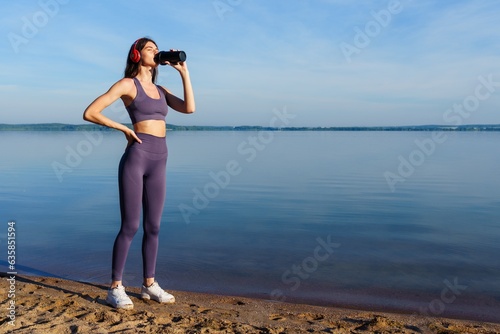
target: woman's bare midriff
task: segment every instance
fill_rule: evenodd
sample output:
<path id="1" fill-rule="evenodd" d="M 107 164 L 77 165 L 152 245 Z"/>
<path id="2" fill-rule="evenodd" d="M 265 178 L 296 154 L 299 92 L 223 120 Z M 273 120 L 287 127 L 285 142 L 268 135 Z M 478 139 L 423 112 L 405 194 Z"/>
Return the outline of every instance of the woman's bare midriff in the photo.
<path id="1" fill-rule="evenodd" d="M 134 131 L 137 133 L 143 133 L 151 135 L 158 137 L 165 137 L 166 135 L 166 126 L 165 121 L 161 120 L 146 120 L 134 124 Z"/>

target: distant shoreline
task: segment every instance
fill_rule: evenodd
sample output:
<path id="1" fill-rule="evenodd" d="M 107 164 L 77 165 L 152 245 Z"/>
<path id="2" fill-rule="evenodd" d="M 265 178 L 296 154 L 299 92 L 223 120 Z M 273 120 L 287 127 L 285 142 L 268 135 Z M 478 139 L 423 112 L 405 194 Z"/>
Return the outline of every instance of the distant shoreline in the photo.
<path id="1" fill-rule="evenodd" d="M 167 131 L 500 131 L 500 124 L 490 124 L 484 125 L 478 124 L 453 126 L 445 125 L 424 125 L 402 126 L 361 126 L 339 127 L 276 127 L 254 126 L 188 126 L 167 124 Z M 112 131 L 112 129 L 102 126 L 94 124 L 73 124 L 51 123 L 44 123 L 42 124 L 0 124 L 0 131 Z M 132 124 L 124 124 L 131 128 Z"/>

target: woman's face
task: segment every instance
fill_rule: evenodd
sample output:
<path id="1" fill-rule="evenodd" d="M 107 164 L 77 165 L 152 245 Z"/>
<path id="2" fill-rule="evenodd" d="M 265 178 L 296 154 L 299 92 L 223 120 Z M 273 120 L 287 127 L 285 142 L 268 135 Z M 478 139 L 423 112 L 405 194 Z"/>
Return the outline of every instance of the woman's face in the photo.
<path id="1" fill-rule="evenodd" d="M 150 41 L 149 40 L 141 51 L 141 59 L 143 60 L 143 64 L 153 65 L 157 65 L 156 64 L 154 60 L 154 56 L 159 52 L 158 47 L 152 42 Z"/>

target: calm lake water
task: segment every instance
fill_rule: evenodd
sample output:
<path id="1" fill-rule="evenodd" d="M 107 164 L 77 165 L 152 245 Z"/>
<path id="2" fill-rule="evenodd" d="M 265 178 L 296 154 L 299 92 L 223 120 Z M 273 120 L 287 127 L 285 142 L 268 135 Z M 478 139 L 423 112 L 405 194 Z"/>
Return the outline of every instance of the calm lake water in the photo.
<path id="1" fill-rule="evenodd" d="M 500 177 L 499 132 L 450 132 L 434 135 L 428 132 L 199 132 L 168 132 L 167 197 L 163 218 L 156 278 L 165 289 L 228 294 L 316 304 L 396 311 L 434 316 L 462 317 L 500 322 Z M 105 284 L 110 281 L 111 250 L 119 225 L 117 166 L 125 145 L 124 135 L 116 132 L 0 132 L 0 196 L 1 244 L 0 271 L 7 271 L 7 222 L 16 221 L 16 266 L 19 274 L 48 275 Z M 124 276 L 124 285 L 139 286 L 142 280 L 141 247 L 142 231 L 138 231 L 131 248 Z"/>

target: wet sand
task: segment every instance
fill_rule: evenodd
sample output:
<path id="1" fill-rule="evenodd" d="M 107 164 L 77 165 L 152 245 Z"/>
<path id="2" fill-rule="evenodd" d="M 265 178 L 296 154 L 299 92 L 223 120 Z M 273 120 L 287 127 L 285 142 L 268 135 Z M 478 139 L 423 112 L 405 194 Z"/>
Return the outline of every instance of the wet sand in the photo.
<path id="1" fill-rule="evenodd" d="M 10 285 L 7 275 L 3 274 L 0 282 L 2 314 L 0 318 L 0 333 L 153 333 L 500 333 L 500 324 L 485 323 L 470 321 L 397 314 L 295 304 L 264 300 L 168 290 L 176 297 L 176 304 L 162 304 L 152 301 L 144 301 L 139 298 L 140 287 L 127 287 L 127 291 L 134 304 L 134 310 L 116 310 L 106 304 L 107 285 L 103 284 L 86 283 L 55 278 L 23 276 L 16 276 L 14 299 L 8 296 Z M 15 301 L 15 312 L 10 311 L 11 301 Z M 13 322 L 9 317 L 9 312 L 16 316 Z"/>

